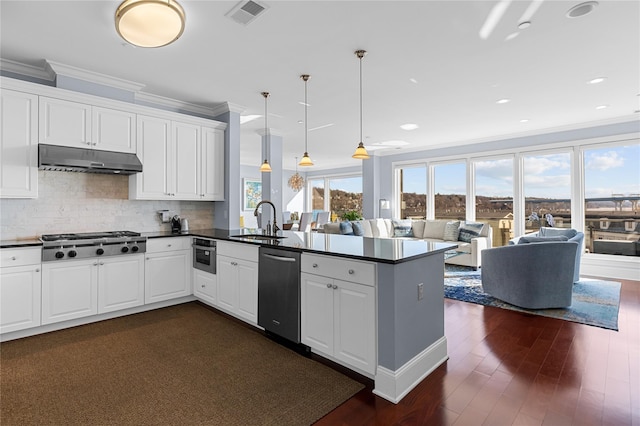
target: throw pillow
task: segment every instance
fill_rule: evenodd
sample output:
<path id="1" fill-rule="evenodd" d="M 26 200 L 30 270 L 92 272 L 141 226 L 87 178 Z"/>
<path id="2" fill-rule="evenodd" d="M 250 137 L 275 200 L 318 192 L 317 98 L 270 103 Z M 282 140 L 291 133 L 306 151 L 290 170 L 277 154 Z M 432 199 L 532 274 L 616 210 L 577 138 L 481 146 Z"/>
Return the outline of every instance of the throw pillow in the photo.
<path id="1" fill-rule="evenodd" d="M 568 241 L 568 237 L 560 235 L 556 236 L 551 236 L 547 237 L 533 236 L 528 237 L 524 236 L 518 240 L 518 244 L 537 243 L 553 242 L 564 241 Z"/>
<path id="2" fill-rule="evenodd" d="M 351 222 L 353 233 L 356 236 L 362 236 L 364 235 L 364 231 L 363 226 L 361 222 Z"/>
<path id="3" fill-rule="evenodd" d="M 459 232 L 458 240 L 465 242 L 471 242 L 471 239 L 480 236 L 484 225 L 483 223 L 478 223 L 468 222 L 460 225 Z"/>
<path id="4" fill-rule="evenodd" d="M 344 222 L 340 222 L 340 233 L 343 235 L 354 235 L 353 227 L 352 226 L 351 222 L 347 221 L 342 221 Z"/>
<path id="5" fill-rule="evenodd" d="M 393 237 L 413 237 L 413 235 L 411 223 L 411 219 L 406 219 L 402 220 L 398 219 L 392 219 L 393 229 Z"/>
<path id="6" fill-rule="evenodd" d="M 577 231 L 575 229 L 563 228 L 558 228 L 542 227 L 539 231 L 539 236 L 543 237 L 562 236 L 566 236 L 569 240 L 577 235 Z"/>
<path id="7" fill-rule="evenodd" d="M 457 241 L 459 235 L 460 221 L 450 221 L 446 223 L 444 231 L 444 235 L 443 239 L 446 241 Z"/>

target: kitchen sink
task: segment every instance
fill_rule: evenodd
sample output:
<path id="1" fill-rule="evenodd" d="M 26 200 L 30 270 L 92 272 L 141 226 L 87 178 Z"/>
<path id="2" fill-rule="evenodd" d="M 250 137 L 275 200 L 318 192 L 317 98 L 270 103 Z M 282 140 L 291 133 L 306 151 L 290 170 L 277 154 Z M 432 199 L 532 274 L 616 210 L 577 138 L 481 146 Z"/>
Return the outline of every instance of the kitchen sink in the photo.
<path id="1" fill-rule="evenodd" d="M 259 234 L 242 234 L 238 235 L 231 235 L 228 237 L 233 238 L 238 238 L 254 240 L 277 240 L 286 238 L 288 237 L 282 236 L 261 235 Z"/>

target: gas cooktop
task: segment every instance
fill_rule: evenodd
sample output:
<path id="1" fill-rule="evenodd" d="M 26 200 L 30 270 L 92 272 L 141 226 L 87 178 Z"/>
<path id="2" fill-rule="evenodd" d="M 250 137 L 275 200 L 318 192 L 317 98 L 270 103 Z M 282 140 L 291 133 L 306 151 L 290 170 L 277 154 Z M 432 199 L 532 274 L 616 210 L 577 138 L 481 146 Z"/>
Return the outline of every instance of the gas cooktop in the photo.
<path id="1" fill-rule="evenodd" d="M 138 237 L 142 234 L 136 232 L 128 231 L 109 231 L 105 232 L 74 233 L 62 234 L 56 234 L 42 235 L 41 240 L 45 242 L 68 240 L 86 240 L 130 237 Z"/>
<path id="2" fill-rule="evenodd" d="M 54 261 L 120 255 L 127 255 L 144 253 L 146 250 L 146 242 L 147 238 L 142 236 L 139 232 L 125 231 L 108 231 L 104 232 L 75 233 L 42 235 L 40 239 L 43 243 L 42 258 L 43 261 Z"/>

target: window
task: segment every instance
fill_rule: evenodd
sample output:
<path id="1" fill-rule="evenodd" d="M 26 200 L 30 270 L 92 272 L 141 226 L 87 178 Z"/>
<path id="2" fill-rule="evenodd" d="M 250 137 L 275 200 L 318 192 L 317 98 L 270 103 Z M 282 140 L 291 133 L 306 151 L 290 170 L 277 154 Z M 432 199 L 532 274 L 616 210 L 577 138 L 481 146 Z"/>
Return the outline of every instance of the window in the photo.
<path id="1" fill-rule="evenodd" d="M 308 183 L 310 190 L 311 198 L 311 210 L 313 211 L 324 210 L 325 202 L 325 184 L 324 179 L 308 179 Z"/>
<path id="2" fill-rule="evenodd" d="M 585 237 L 585 246 L 590 252 L 621 255 L 638 255 L 634 243 L 630 240 L 637 240 L 640 232 L 640 145 L 630 145 L 588 149 L 584 149 Z"/>
<path id="3" fill-rule="evenodd" d="M 523 160 L 525 215 L 525 233 L 533 232 L 544 226 L 571 228 L 571 156 L 569 152 L 555 154 L 539 155 L 524 155 Z"/>
<path id="4" fill-rule="evenodd" d="M 448 164 L 439 164 L 434 166 L 435 219 L 455 219 L 466 220 L 466 163 L 450 163 Z"/>
<path id="5" fill-rule="evenodd" d="M 309 187 L 311 191 L 311 210 L 314 214 L 314 220 L 318 211 L 332 211 L 332 220 L 339 218 L 347 211 L 358 211 L 362 216 L 362 176 L 334 176 L 336 177 L 308 178 Z M 329 197 L 325 197 L 325 188 L 328 188 L 329 193 Z"/>
<path id="6" fill-rule="evenodd" d="M 476 160 L 474 164 L 475 186 L 476 221 L 488 223 L 493 229 L 493 246 L 500 246 L 507 245 L 509 240 L 514 237 L 513 194 L 513 158 L 494 159 Z"/>
<path id="7" fill-rule="evenodd" d="M 427 170 L 426 166 L 406 166 L 398 169 L 400 218 L 403 219 L 409 218 L 422 219 L 426 218 L 427 210 Z"/>

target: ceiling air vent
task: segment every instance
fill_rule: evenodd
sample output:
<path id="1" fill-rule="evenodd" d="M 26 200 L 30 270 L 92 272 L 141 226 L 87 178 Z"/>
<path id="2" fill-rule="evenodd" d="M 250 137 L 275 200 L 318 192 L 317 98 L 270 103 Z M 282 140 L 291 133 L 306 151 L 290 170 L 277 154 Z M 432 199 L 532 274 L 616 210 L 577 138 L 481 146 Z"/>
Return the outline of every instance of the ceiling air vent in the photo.
<path id="1" fill-rule="evenodd" d="M 251 0 L 243 0 L 234 6 L 225 16 L 228 16 L 236 22 L 245 25 L 249 24 L 267 9 L 267 5 Z"/>

